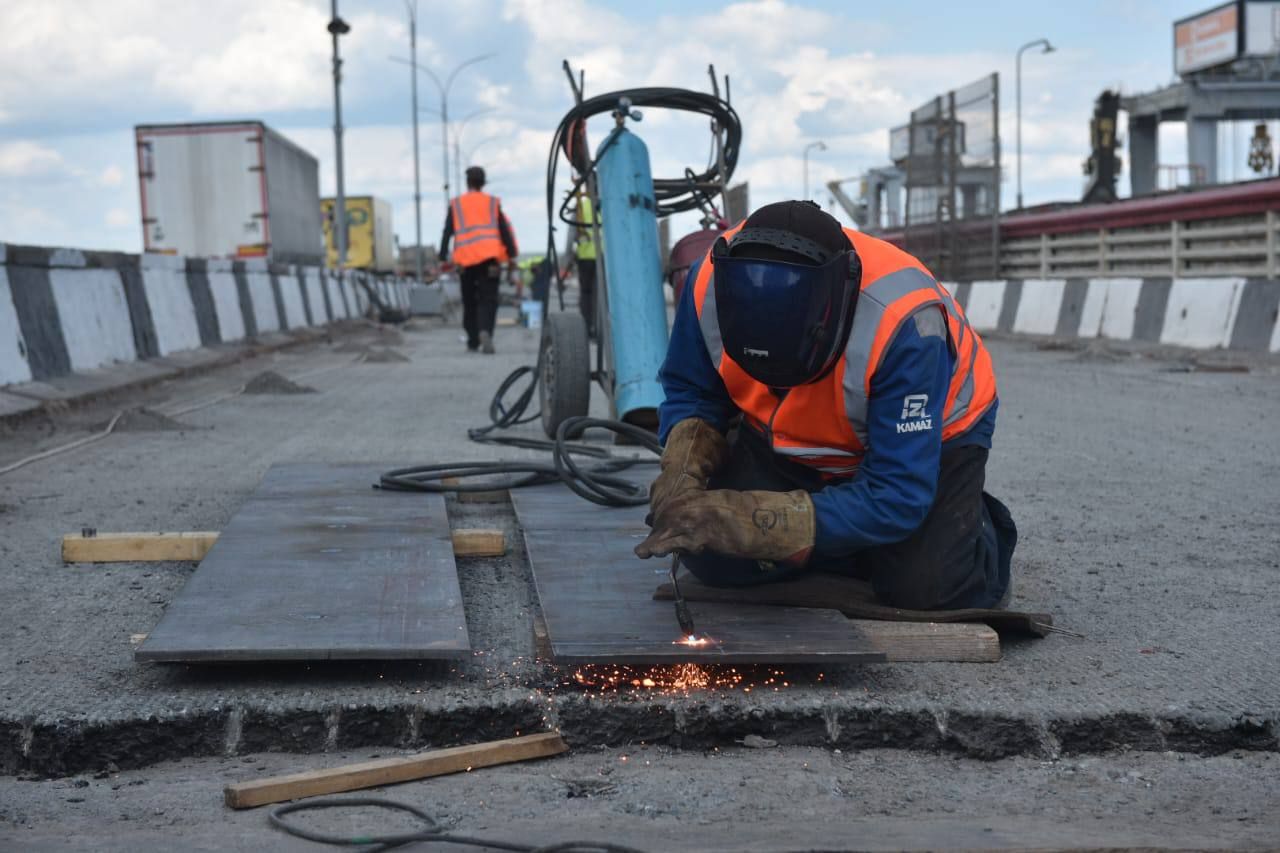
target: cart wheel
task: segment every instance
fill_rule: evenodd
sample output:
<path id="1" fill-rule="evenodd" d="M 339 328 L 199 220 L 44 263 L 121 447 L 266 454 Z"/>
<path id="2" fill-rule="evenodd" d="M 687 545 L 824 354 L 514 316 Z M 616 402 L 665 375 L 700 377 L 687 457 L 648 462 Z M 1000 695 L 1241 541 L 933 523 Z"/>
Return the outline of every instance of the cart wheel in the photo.
<path id="1" fill-rule="evenodd" d="M 557 312 L 545 317 L 543 366 L 540 385 L 541 418 L 547 437 L 554 437 L 560 424 L 569 417 L 588 415 L 590 396 L 590 357 L 586 323 L 579 313 Z"/>

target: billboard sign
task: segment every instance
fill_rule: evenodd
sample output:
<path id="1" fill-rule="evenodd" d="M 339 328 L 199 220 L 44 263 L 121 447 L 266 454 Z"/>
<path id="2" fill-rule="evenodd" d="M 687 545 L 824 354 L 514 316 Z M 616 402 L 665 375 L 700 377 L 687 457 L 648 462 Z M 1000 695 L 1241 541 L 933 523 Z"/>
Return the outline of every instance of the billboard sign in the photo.
<path id="1" fill-rule="evenodd" d="M 1234 61 L 1240 55 L 1240 8 L 1238 2 L 1232 2 L 1175 22 L 1174 27 L 1174 71 L 1179 74 L 1185 74 Z"/>
<path id="2" fill-rule="evenodd" d="M 1245 3 L 1242 55 L 1259 57 L 1274 56 L 1280 52 L 1280 3 L 1275 0 L 1251 0 Z"/>

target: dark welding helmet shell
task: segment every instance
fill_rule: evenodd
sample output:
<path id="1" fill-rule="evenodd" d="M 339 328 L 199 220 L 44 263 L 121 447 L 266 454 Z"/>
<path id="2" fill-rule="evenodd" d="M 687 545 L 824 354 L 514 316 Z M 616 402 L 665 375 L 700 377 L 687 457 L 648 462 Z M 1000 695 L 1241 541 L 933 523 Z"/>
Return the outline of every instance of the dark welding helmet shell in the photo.
<path id="1" fill-rule="evenodd" d="M 790 388 L 819 380 L 835 366 L 845 347 L 852 324 L 861 278 L 861 261 L 845 237 L 843 249 L 833 250 L 807 238 L 784 229 L 745 227 L 730 242 L 721 237 L 712 247 L 716 309 L 724 350 L 749 376 L 772 388 Z M 777 256 L 794 257 L 801 263 L 779 260 Z M 763 259 L 752 255 L 773 255 L 774 259 Z M 749 256 L 734 256 L 743 251 Z"/>

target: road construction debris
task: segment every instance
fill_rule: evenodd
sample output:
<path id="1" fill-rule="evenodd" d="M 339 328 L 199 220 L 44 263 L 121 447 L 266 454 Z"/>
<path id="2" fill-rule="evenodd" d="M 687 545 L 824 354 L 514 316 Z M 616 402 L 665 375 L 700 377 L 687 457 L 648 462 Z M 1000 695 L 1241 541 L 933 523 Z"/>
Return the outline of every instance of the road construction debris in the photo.
<path id="1" fill-rule="evenodd" d="M 245 384 L 243 393 L 251 395 L 286 395 L 316 393 L 316 389 L 296 383 L 273 370 L 269 370 L 257 374 Z"/>

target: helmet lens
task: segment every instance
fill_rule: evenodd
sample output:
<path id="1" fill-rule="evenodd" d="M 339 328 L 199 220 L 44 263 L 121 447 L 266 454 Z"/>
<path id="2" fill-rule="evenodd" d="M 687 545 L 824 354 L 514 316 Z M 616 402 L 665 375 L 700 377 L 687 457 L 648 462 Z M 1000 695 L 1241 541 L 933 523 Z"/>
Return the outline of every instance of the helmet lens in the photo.
<path id="1" fill-rule="evenodd" d="M 714 259 L 716 307 L 725 352 L 753 378 L 771 387 L 791 387 L 816 380 L 832 366 L 843 347 L 848 322 L 856 297 L 856 283 L 850 281 L 850 253 L 844 251 L 821 267 L 720 255 Z"/>

